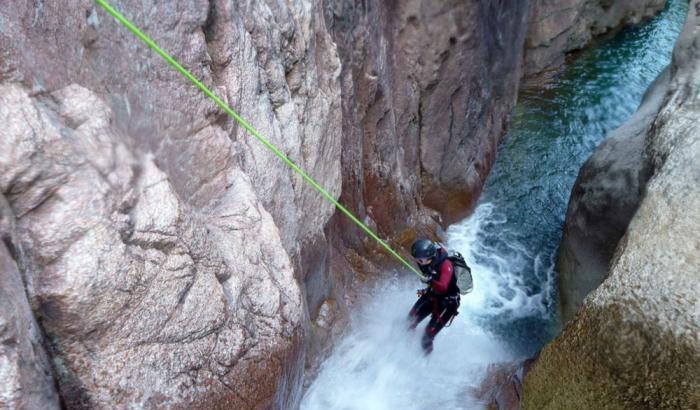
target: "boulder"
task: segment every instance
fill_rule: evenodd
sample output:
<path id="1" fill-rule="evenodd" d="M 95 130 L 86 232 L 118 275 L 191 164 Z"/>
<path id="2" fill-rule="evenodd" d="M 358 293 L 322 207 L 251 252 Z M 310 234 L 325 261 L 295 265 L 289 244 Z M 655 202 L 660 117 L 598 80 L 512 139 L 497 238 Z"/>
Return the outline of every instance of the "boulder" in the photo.
<path id="1" fill-rule="evenodd" d="M 700 206 L 700 106 L 700 49 L 696 40 L 700 29 L 700 1 L 694 0 L 690 5 L 688 18 L 674 50 L 668 91 L 653 124 L 646 133 L 643 152 L 643 171 L 650 176 L 643 190 L 639 206 L 615 252 L 607 279 L 585 299 L 579 311 L 560 336 L 545 347 L 533 369 L 524 380 L 524 409 L 594 408 L 599 409 L 692 409 L 700 407 L 700 240 L 698 233 L 700 220 L 696 211 Z"/>
<path id="2" fill-rule="evenodd" d="M 646 135 L 655 119 L 669 86 L 669 71 L 667 68 L 650 87 L 636 113 L 617 129 L 609 133 L 582 167 L 571 192 L 563 234 L 557 258 L 557 269 L 559 273 L 560 307 L 562 321 L 567 322 L 575 315 L 586 295 L 598 287 L 607 276 L 610 263 L 617 244 L 624 234 L 642 198 L 642 192 L 649 176 L 643 169 L 643 149 Z"/>

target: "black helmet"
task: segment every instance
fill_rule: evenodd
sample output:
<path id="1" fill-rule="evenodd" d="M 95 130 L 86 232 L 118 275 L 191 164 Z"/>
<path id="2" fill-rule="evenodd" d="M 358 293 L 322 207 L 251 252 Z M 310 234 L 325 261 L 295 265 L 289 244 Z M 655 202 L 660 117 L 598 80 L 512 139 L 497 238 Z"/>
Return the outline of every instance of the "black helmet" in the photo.
<path id="1" fill-rule="evenodd" d="M 438 247 L 432 241 L 425 239 L 419 239 L 414 242 L 411 249 L 411 253 L 414 258 L 431 258 L 435 257 Z"/>

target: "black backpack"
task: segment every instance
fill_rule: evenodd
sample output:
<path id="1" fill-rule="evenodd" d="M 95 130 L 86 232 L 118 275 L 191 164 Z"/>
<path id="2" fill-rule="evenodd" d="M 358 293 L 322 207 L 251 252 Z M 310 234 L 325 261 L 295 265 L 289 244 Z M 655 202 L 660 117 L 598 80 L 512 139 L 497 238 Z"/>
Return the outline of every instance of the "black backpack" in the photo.
<path id="1" fill-rule="evenodd" d="M 464 258 L 458 251 L 449 251 L 448 258 L 453 263 L 453 270 L 457 280 L 457 285 L 460 290 L 460 294 L 465 295 L 469 293 L 473 290 L 473 281 L 470 267 L 466 263 Z"/>

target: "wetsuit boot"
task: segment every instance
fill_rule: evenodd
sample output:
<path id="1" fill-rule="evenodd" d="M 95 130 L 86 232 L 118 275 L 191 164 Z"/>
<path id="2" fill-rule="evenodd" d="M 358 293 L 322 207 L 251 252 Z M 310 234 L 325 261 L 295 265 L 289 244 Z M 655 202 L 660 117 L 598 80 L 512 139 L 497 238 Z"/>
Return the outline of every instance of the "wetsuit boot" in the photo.
<path id="1" fill-rule="evenodd" d="M 428 327 L 425 332 L 423 336 L 421 341 L 421 345 L 426 356 L 433 352 L 433 344 L 434 334 L 432 334 L 432 328 Z"/>

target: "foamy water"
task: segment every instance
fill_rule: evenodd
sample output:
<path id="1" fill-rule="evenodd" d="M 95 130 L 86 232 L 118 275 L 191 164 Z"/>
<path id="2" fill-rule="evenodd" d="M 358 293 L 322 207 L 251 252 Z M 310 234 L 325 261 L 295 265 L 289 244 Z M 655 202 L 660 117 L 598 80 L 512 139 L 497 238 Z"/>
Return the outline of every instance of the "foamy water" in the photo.
<path id="1" fill-rule="evenodd" d="M 371 409 L 378 410 L 401 409 L 477 409 L 485 407 L 474 396 L 474 390 L 478 388 L 489 364 L 520 359 L 496 335 L 484 329 L 481 324 L 497 316 L 500 320 L 527 315 L 546 314 L 542 295 L 527 295 L 526 288 L 508 266 L 518 266 L 519 260 L 509 261 L 481 242 L 479 237 L 485 225 L 505 223 L 490 204 L 482 204 L 472 217 L 457 225 L 452 226 L 448 232 L 448 248 L 461 251 L 474 272 L 474 292 L 462 297 L 460 312 L 449 328 L 443 329 L 435 339 L 435 351 L 429 356 L 424 356 L 419 342 L 428 318 L 414 331 L 408 330 L 406 318 L 409 310 L 416 300 L 415 291 L 423 285 L 414 277 L 405 275 L 397 276 L 379 284 L 369 291 L 361 309 L 353 314 L 350 331 L 336 348 L 333 354 L 323 365 L 319 376 L 307 392 L 301 405 L 301 409 Z M 526 260 L 524 247 L 512 243 L 513 251 L 510 255 L 517 259 Z"/>
<path id="2" fill-rule="evenodd" d="M 460 313 L 451 325 L 436 336 L 433 355 L 424 358 L 419 341 L 427 318 L 414 333 L 407 330 L 406 315 L 416 299 L 415 292 L 422 284 L 407 271 L 370 289 L 361 309 L 351 313 L 352 324 L 301 401 L 301 409 L 479 409 L 485 406 L 474 398 L 474 390 L 482 382 L 489 364 L 518 360 L 532 355 L 556 334 L 554 256 L 559 243 L 568 197 L 580 167 L 607 133 L 618 126 L 632 114 L 648 86 L 670 61 L 672 47 L 685 19 L 688 3 L 682 0 L 670 0 L 662 13 L 643 25 L 628 29 L 583 51 L 565 70 L 561 77 L 545 89 L 522 89 L 509 132 L 501 147 L 477 208 L 471 217 L 449 228 L 447 247 L 462 252 L 474 272 L 474 292 L 462 298 Z"/>

